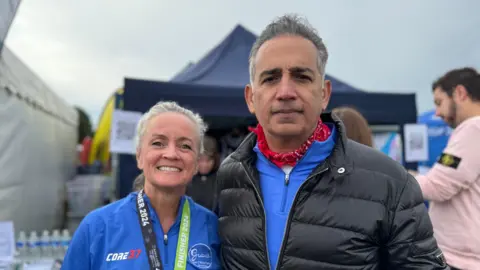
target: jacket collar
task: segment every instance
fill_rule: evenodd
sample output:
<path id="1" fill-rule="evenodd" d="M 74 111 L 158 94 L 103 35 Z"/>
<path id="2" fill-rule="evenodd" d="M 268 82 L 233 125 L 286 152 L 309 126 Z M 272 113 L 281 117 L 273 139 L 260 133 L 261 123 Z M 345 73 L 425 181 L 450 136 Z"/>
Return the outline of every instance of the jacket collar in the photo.
<path id="1" fill-rule="evenodd" d="M 347 144 L 349 139 L 346 136 L 345 128 L 341 120 L 331 113 L 325 113 L 321 115 L 322 121 L 326 123 L 332 123 L 335 125 L 336 131 L 335 145 L 330 155 L 323 166 L 318 166 L 313 173 L 323 170 L 327 165 L 335 177 L 347 174 L 353 169 L 353 163 L 347 152 Z M 250 133 L 231 156 L 232 159 L 246 164 L 254 164 L 256 159 L 256 155 L 253 150 L 257 140 L 256 134 Z"/>

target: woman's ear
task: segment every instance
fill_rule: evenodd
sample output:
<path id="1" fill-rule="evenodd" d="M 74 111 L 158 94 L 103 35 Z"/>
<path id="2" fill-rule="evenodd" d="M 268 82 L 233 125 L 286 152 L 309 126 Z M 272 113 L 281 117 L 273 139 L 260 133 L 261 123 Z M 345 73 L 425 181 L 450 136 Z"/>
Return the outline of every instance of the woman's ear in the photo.
<path id="1" fill-rule="evenodd" d="M 143 160 L 141 156 L 140 149 L 137 149 L 136 153 L 136 157 L 137 165 L 138 169 L 143 170 Z"/>

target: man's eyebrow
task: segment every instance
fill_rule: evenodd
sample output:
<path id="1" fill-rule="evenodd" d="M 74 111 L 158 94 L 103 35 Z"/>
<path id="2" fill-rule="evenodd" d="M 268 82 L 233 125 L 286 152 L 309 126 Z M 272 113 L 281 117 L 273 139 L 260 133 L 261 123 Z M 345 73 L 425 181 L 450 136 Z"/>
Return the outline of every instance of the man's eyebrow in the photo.
<path id="1" fill-rule="evenodd" d="M 312 69 L 305 67 L 293 67 L 288 70 L 292 73 L 309 73 L 314 74 L 314 71 Z"/>
<path id="2" fill-rule="evenodd" d="M 261 73 L 259 77 L 262 77 L 270 75 L 274 75 L 280 73 L 281 73 L 281 69 L 279 68 L 275 68 L 267 70 L 266 70 L 262 72 Z"/>

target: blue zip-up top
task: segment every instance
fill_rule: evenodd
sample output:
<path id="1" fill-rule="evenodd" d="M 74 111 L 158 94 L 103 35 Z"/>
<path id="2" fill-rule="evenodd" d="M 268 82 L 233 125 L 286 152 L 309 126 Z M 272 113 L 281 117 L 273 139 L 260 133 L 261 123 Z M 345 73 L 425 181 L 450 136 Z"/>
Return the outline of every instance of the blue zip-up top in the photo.
<path id="1" fill-rule="evenodd" d="M 62 269 L 71 270 L 132 269 L 150 269 L 137 213 L 136 202 L 137 191 L 118 201 L 93 211 L 84 218 L 75 232 L 63 262 Z M 164 233 L 156 213 L 151 206 L 148 197 L 144 195 L 145 202 L 148 206 L 164 270 L 174 269 L 174 265 L 182 211 L 186 199 L 190 202 L 191 221 L 188 250 L 187 269 L 221 269 L 219 263 L 219 240 L 217 232 L 218 220 L 214 213 L 197 204 L 189 196 L 183 196 L 179 205 L 179 209 L 176 221 L 167 233 Z"/>
<path id="2" fill-rule="evenodd" d="M 335 144 L 336 133 L 334 124 L 327 124 L 332 131 L 331 135 L 326 141 L 322 142 L 315 141 L 310 147 L 300 161 L 292 168 L 287 166 L 281 169 L 268 160 L 260 151 L 257 144 L 254 149 L 257 154 L 257 159 L 256 166 L 259 172 L 261 192 L 265 209 L 266 219 L 266 230 L 267 248 L 270 261 L 271 269 L 276 269 L 279 254 L 284 236 L 288 216 L 295 196 L 300 187 L 306 180 L 310 173 L 322 162 L 329 156 Z"/>

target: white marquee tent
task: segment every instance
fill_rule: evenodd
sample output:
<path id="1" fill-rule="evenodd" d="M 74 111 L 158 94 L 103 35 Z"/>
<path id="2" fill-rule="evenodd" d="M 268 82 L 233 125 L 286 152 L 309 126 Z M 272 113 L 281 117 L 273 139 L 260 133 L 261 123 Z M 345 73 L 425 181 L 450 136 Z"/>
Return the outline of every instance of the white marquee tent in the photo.
<path id="1" fill-rule="evenodd" d="M 74 177 L 77 158 L 76 151 L 78 116 L 76 110 L 61 99 L 51 90 L 18 58 L 5 46 L 0 59 L 0 221 L 10 220 L 14 221 L 15 231 L 48 230 L 58 228 L 62 225 L 64 212 L 65 188 L 65 182 Z"/>

